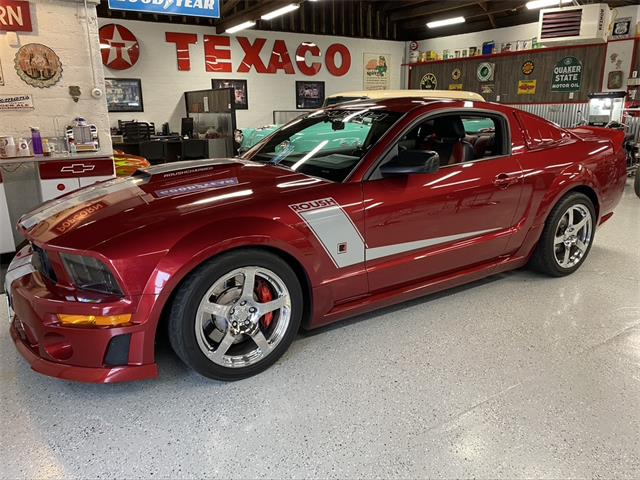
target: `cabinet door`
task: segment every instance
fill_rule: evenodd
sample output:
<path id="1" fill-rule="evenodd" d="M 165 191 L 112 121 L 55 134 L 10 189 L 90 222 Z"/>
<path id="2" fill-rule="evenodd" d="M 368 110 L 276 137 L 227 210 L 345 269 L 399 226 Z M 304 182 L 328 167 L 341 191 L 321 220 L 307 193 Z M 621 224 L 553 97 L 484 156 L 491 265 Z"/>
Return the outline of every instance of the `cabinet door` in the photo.
<path id="1" fill-rule="evenodd" d="M 10 218 L 1 173 L 0 175 L 0 249 L 0 253 L 4 253 L 11 252 L 15 250 Z"/>
<path id="2" fill-rule="evenodd" d="M 47 201 L 53 199 L 70 192 L 76 190 L 80 187 L 80 181 L 76 178 L 60 178 L 58 179 L 45 179 L 41 180 L 40 187 L 41 185 L 42 200 Z"/>

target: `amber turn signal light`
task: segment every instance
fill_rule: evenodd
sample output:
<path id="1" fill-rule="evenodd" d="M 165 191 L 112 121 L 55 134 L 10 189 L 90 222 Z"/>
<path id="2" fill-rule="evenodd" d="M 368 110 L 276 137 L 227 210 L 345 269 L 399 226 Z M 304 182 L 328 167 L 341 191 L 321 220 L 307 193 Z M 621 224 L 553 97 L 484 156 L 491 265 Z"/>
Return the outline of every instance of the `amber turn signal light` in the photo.
<path id="1" fill-rule="evenodd" d="M 82 315 L 58 314 L 57 316 L 61 324 L 65 326 L 92 327 L 109 327 L 124 326 L 130 324 L 131 318 L 131 314 L 126 314 L 106 316 Z"/>

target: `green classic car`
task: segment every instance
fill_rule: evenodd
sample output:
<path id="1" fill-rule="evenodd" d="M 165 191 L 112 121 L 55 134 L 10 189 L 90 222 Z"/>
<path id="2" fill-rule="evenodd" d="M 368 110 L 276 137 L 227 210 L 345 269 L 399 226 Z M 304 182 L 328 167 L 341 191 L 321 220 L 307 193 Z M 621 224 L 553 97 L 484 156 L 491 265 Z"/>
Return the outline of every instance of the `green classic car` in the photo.
<path id="1" fill-rule="evenodd" d="M 471 101 L 475 100 L 484 101 L 483 97 L 476 93 L 463 91 L 448 91 L 434 90 L 430 91 L 416 90 L 377 90 L 372 91 L 363 91 L 345 92 L 328 96 L 323 103 L 323 107 L 331 106 L 340 103 L 359 100 L 365 100 L 370 98 L 413 97 L 438 98 L 458 98 Z M 281 128 L 282 124 L 276 124 L 255 128 L 247 128 L 235 131 L 235 141 L 238 146 L 238 152 L 243 153 L 274 132 Z M 493 123 L 485 119 L 478 120 L 465 120 L 465 127 L 468 134 L 472 135 L 493 129 Z M 349 137 L 345 139 L 345 131 L 338 131 L 334 134 L 338 137 L 334 141 L 338 142 L 349 141 L 355 141 L 355 137 Z M 364 138 L 359 138 L 360 143 Z M 306 114 L 301 111 L 301 115 Z"/>

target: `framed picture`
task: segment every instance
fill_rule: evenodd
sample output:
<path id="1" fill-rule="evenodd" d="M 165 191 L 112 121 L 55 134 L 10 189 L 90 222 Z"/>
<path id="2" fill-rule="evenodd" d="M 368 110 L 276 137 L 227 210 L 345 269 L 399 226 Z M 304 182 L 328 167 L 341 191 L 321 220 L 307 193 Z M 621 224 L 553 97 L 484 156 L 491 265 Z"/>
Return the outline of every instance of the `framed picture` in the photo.
<path id="1" fill-rule="evenodd" d="M 390 83 L 390 74 L 391 56 L 388 54 L 368 53 L 364 53 L 363 58 L 363 86 L 364 90 L 382 90 L 389 89 Z"/>
<path id="2" fill-rule="evenodd" d="M 311 109 L 320 108 L 324 102 L 325 98 L 325 85 L 323 81 L 296 81 L 295 85 L 296 103 L 296 109 Z"/>
<path id="3" fill-rule="evenodd" d="M 248 93 L 247 80 L 231 79 L 212 79 L 212 89 L 234 88 L 235 109 L 240 110 L 248 110 Z"/>
<path id="4" fill-rule="evenodd" d="M 105 78 L 105 82 L 106 98 L 109 112 L 144 112 L 143 99 L 140 79 L 122 78 Z"/>

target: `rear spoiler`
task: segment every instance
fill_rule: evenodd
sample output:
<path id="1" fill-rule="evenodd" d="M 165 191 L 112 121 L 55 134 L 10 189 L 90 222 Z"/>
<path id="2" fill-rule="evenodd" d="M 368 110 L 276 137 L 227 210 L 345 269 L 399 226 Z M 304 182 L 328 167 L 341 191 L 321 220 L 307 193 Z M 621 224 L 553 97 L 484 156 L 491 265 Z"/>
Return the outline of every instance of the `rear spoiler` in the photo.
<path id="1" fill-rule="evenodd" d="M 616 152 L 624 147 L 625 135 L 624 130 L 600 127 L 586 126 L 582 126 L 580 127 L 566 129 L 579 138 L 586 140 L 598 140 L 607 139 L 611 142 Z"/>

